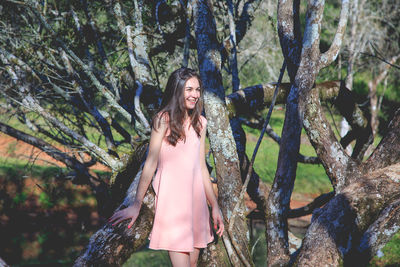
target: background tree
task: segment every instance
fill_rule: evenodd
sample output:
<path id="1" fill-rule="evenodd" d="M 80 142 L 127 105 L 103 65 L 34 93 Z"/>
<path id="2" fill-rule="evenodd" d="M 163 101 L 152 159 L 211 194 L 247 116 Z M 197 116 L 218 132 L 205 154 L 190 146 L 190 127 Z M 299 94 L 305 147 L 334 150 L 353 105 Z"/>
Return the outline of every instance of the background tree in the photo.
<path id="1" fill-rule="evenodd" d="M 202 255 L 201 264 L 205 266 L 252 266 L 242 193 L 244 189 L 266 215 L 266 234 L 268 246 L 268 265 L 284 265 L 295 262 L 304 265 L 351 263 L 361 253 L 366 262 L 398 229 L 399 175 L 399 111 L 395 116 L 381 144 L 366 161 L 362 160 L 371 141 L 372 132 L 366 112 L 357 107 L 354 95 L 340 82 L 315 83 L 321 70 L 333 63 L 339 52 L 345 32 L 349 1 L 343 0 L 333 40 L 322 42 L 327 47 L 321 50 L 321 35 L 324 1 L 308 1 L 305 22 L 301 20 L 300 1 L 279 1 L 277 21 L 268 10 L 269 31 L 276 22 L 283 58 L 271 44 L 274 38 L 265 38 L 271 55 L 264 58 L 279 59 L 264 65 L 269 77 L 276 79 L 282 60 L 287 70 L 289 82 L 277 85 L 277 103 L 286 103 L 285 124 L 280 138 L 270 127 L 267 131 L 280 145 L 278 165 L 271 191 L 260 179 L 252 169 L 252 164 L 245 153 L 246 140 L 242 125 L 254 117 L 260 120 L 259 111 L 272 104 L 275 84 L 249 85 L 242 89 L 244 74 L 251 69 L 250 60 L 261 60 L 255 49 L 241 51 L 241 45 L 252 32 L 250 26 L 261 13 L 272 7 L 271 1 L 161 1 L 155 2 L 110 0 L 99 3 L 81 1 L 21 1 L 7 0 L 2 9 L 0 47 L 2 108 L 7 111 L 0 125 L 1 131 L 35 146 L 66 165 L 69 171 L 58 177 L 76 183 L 89 185 L 96 197 L 101 214 L 107 217 L 115 210 L 129 205 L 134 197 L 149 138 L 150 121 L 160 102 L 164 82 L 170 71 L 181 65 L 190 66 L 200 71 L 205 87 L 205 112 L 209 122 L 208 133 L 215 166 L 220 204 L 228 230 L 219 242 L 211 245 Z M 154 211 L 154 194 L 150 188 L 146 195 L 140 215 L 133 228 L 127 229 L 125 222 L 115 227 L 106 224 L 93 235 L 86 249 L 75 262 L 75 266 L 98 265 L 121 265 L 136 250 L 144 245 L 150 232 Z M 307 208 L 292 211 L 289 205 L 296 173 L 297 162 L 322 163 L 332 184 L 333 192 L 319 197 Z M 294 255 L 289 252 L 288 218 L 312 213 L 315 208 L 313 220 L 300 249 Z M 324 115 L 320 101 L 332 101 L 351 126 L 350 133 L 338 142 Z M 299 154 L 300 134 L 303 125 L 319 158 L 309 158 Z M 109 184 L 88 169 L 98 161 L 110 168 L 112 174 Z M 348 156 L 343 150 L 352 140 L 356 141 L 352 157 Z M 6 122 L 16 117 L 21 124 L 13 127 Z M 68 148 L 67 152 L 57 148 L 54 143 Z M 227 86 L 232 93 L 226 96 Z M 247 175 L 249 183 L 244 187 Z"/>

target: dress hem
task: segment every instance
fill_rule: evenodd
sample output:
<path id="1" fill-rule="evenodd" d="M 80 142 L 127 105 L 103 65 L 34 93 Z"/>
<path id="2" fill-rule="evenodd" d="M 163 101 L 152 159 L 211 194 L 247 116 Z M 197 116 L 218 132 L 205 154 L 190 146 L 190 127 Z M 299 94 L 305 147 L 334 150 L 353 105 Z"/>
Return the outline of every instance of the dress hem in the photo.
<path id="1" fill-rule="evenodd" d="M 185 252 L 193 252 L 194 250 L 195 249 L 190 250 L 186 249 L 179 249 L 163 247 L 153 247 L 149 246 L 149 249 L 156 250 L 164 250 L 168 251 Z M 215 240 L 211 239 L 211 241 L 210 241 L 206 244 L 194 245 L 193 248 L 198 248 L 200 249 L 205 248 L 211 243 Z"/>

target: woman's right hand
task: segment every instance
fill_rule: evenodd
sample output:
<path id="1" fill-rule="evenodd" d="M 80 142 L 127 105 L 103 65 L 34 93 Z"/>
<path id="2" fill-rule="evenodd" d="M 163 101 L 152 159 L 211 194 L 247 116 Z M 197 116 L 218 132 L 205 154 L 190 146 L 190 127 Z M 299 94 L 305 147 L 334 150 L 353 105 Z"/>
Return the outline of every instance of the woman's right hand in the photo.
<path id="1" fill-rule="evenodd" d="M 131 221 L 128 226 L 129 229 L 133 225 L 137 218 L 138 217 L 141 206 L 141 204 L 135 201 L 134 202 L 134 203 L 126 208 L 118 211 L 113 214 L 110 218 L 109 221 L 113 226 L 125 220 L 130 219 L 131 219 Z"/>

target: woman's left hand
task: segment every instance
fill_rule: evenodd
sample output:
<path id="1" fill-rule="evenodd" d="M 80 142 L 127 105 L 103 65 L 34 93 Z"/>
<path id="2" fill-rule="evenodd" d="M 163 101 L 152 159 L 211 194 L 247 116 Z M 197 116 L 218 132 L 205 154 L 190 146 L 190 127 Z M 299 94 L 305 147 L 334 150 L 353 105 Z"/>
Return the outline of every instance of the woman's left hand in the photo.
<path id="1" fill-rule="evenodd" d="M 222 218 L 222 214 L 218 205 L 216 205 L 216 206 L 212 208 L 212 217 L 214 225 L 214 229 L 217 231 L 217 235 L 221 237 L 223 233 L 224 229 L 224 223 Z"/>

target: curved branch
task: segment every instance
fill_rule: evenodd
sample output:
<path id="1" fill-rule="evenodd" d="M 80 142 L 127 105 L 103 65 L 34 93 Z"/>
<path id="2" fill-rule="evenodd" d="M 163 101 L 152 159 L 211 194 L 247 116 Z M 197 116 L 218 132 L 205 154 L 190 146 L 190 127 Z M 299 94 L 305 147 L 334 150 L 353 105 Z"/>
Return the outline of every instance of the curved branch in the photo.
<path id="1" fill-rule="evenodd" d="M 331 45 L 329 49 L 321 55 L 319 63 L 319 68 L 321 69 L 331 64 L 336 58 L 340 50 L 345 33 L 347 22 L 349 11 L 349 0 L 342 0 L 342 4 L 341 9 L 338 26 L 333 40 Z"/>
<path id="2" fill-rule="evenodd" d="M 336 138 L 325 116 L 320 103 L 318 91 L 316 90 L 311 90 L 310 94 L 305 103 L 305 110 L 303 122 L 303 125 L 316 152 L 321 161 L 330 180 L 334 188 L 343 186 L 346 182 L 347 178 L 347 169 L 356 162 L 348 156 Z"/>
<path id="3" fill-rule="evenodd" d="M 117 153 L 115 143 L 112 132 L 108 123 L 101 113 L 94 104 L 88 96 L 88 90 L 84 90 L 78 83 L 77 79 L 78 75 L 73 68 L 65 51 L 61 51 L 61 57 L 63 61 L 66 68 L 67 72 L 72 78 L 72 84 L 75 90 L 79 93 L 81 101 L 77 101 L 82 103 L 81 109 L 89 111 L 90 113 L 95 119 L 99 125 L 104 135 L 107 147 L 110 153 L 114 156 L 119 157 Z M 75 101 L 70 101 L 74 104 Z"/>
<path id="4" fill-rule="evenodd" d="M 70 13 L 71 13 L 74 21 L 75 26 L 82 40 L 85 40 L 83 31 L 79 21 L 79 19 L 76 13 L 72 8 L 72 4 L 71 6 Z M 86 42 L 85 44 L 85 52 L 89 62 L 89 66 L 92 70 L 94 67 L 94 65 L 93 56 L 90 51 Z"/>
<path id="5" fill-rule="evenodd" d="M 244 37 L 247 31 L 250 27 L 254 16 L 254 13 L 257 9 L 261 2 L 260 0 L 248 0 L 243 6 L 239 19 L 236 23 L 236 30 L 235 28 L 236 36 L 236 44 L 240 43 L 240 42 Z"/>
<path id="6" fill-rule="evenodd" d="M 288 218 L 296 218 L 308 215 L 313 213 L 315 209 L 319 208 L 324 205 L 328 202 L 334 197 L 335 193 L 332 191 L 333 192 L 326 193 L 321 195 L 316 198 L 310 203 L 303 207 L 302 207 L 295 209 L 291 209 L 288 213 Z"/>
<path id="7" fill-rule="evenodd" d="M 22 101 L 25 105 L 25 106 L 30 108 L 42 116 L 52 124 L 61 130 L 65 133 L 78 141 L 85 147 L 90 151 L 94 153 L 108 166 L 114 171 L 118 171 L 122 166 L 122 162 L 112 157 L 99 147 L 84 137 L 78 134 L 74 131 L 70 129 L 65 125 L 49 113 L 42 107 L 38 104 L 36 100 L 29 94 L 27 94 Z"/>
<path id="8" fill-rule="evenodd" d="M 40 105 L 35 98 L 32 97 L 27 88 L 26 85 L 22 84 L 22 80 L 18 77 L 14 71 L 9 65 L 7 58 L 0 54 L 0 58 L 4 64 L 8 66 L 7 70 L 12 78 L 12 83 L 18 87 L 19 93 L 23 99 L 19 104 L 36 112 L 51 123 L 53 125 L 74 139 L 79 141 L 85 147 L 90 151 L 96 154 L 107 165 L 114 170 L 116 170 L 121 167 L 121 162 L 116 160 L 99 147 L 87 139 L 83 136 L 78 134 L 74 131 L 70 129 L 56 118 L 54 117 L 44 109 Z M 18 67 L 18 65 L 15 66 Z"/>
<path id="9" fill-rule="evenodd" d="M 13 78 L 12 82 L 18 87 L 19 93 L 22 98 L 22 103 L 18 103 L 36 112 L 51 123 L 56 127 L 73 138 L 79 141 L 85 147 L 90 151 L 96 154 L 107 165 L 114 170 L 118 170 L 121 166 L 121 162 L 115 159 L 109 155 L 102 149 L 84 137 L 78 134 L 70 129 L 40 106 L 36 99 L 33 98 L 26 87 L 12 69 L 13 68 L 8 67 L 7 70 Z M 1 53 L 0 58 L 5 65 L 9 65 L 7 60 Z"/>

